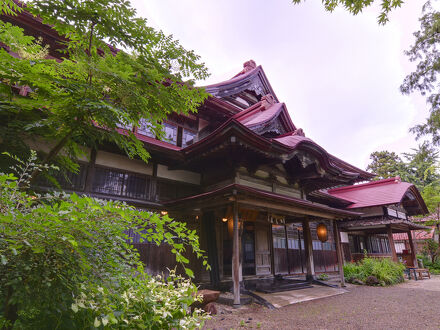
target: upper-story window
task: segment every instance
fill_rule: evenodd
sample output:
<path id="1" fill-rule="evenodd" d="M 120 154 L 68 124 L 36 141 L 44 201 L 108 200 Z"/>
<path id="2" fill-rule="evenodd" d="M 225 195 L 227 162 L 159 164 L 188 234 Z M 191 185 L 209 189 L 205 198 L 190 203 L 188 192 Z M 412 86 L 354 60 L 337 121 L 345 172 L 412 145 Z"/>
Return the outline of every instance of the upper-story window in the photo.
<path id="1" fill-rule="evenodd" d="M 137 132 L 140 134 L 154 138 L 155 138 L 155 135 L 152 129 L 151 123 L 147 120 L 145 119 L 141 119 L 139 122 L 139 127 L 137 128 Z"/>
<path id="2" fill-rule="evenodd" d="M 164 133 L 165 131 L 164 140 L 167 142 L 172 144 L 177 145 L 177 126 L 174 125 L 169 123 L 165 123 L 163 124 L 164 128 Z"/>
<path id="3" fill-rule="evenodd" d="M 118 123 L 115 125 L 119 128 L 131 131 L 133 127 L 133 125 L 132 124 L 128 124 Z"/>
<path id="4" fill-rule="evenodd" d="M 183 130 L 182 143 L 182 147 L 185 147 L 194 143 L 194 140 L 197 134 L 196 132 L 190 130 L 184 129 Z"/>

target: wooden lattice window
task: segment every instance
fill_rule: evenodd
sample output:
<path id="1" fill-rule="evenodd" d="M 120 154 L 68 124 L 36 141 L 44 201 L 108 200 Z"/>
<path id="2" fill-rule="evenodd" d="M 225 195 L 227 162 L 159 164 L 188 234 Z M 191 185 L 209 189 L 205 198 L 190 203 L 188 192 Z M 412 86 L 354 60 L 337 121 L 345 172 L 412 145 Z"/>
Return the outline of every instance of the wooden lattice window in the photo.
<path id="1" fill-rule="evenodd" d="M 148 199 L 150 188 L 150 179 L 145 175 L 135 173 L 118 171 L 119 170 L 96 167 L 95 172 L 92 189 L 93 192 L 112 195 L 120 196 L 137 199 Z"/>

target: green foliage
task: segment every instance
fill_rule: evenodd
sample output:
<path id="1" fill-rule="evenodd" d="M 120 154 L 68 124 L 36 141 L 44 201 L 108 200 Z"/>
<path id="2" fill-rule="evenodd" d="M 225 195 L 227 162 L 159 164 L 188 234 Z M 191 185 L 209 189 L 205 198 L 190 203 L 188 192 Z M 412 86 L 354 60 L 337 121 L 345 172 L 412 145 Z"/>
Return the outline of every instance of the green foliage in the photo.
<path id="1" fill-rule="evenodd" d="M 430 212 L 435 211 L 440 201 L 440 177 L 438 157 L 438 150 L 429 143 L 425 141 L 416 148 L 411 149 L 413 152 L 403 153 L 403 159 L 394 152 L 384 151 L 374 152 L 370 155 L 371 163 L 367 166 L 367 170 L 371 171 L 377 174 L 375 180 L 383 179 L 398 176 L 403 180 L 414 184 L 420 191 Z"/>
<path id="2" fill-rule="evenodd" d="M 419 137 L 427 135 L 431 136 L 435 145 L 440 145 L 440 97 L 437 80 L 440 69 L 439 63 L 440 55 L 438 51 L 439 41 L 440 12 L 432 6 L 430 0 L 425 4 L 423 15 L 420 19 L 420 30 L 414 33 L 415 41 L 410 49 L 406 53 L 412 62 L 417 62 L 416 70 L 407 76 L 401 86 L 402 93 L 408 94 L 417 91 L 427 96 L 427 101 L 430 106 L 430 114 L 425 123 L 415 126 L 412 130 Z"/>
<path id="3" fill-rule="evenodd" d="M 28 162 L 18 162 L 17 169 L 24 172 L 18 174 L 0 174 L 0 307 L 0 322 L 8 322 L 7 328 L 26 329 L 67 328 L 90 328 L 95 327 L 164 329 L 177 328 L 193 328 L 201 326 L 205 317 L 200 311 L 190 312 L 189 306 L 197 299 L 195 285 L 172 272 L 168 279 L 147 275 L 136 251 L 130 243 L 125 231 L 132 227 L 145 241 L 171 245 L 177 261 L 183 264 L 189 262 L 183 255 L 187 247 L 205 260 L 195 231 L 188 230 L 184 223 L 174 221 L 167 216 L 162 217 L 157 214 L 133 208 L 123 203 L 94 199 L 73 194 L 33 195 L 22 189 L 28 185 L 27 181 L 31 172 L 35 170 L 35 152 Z"/>
<path id="4" fill-rule="evenodd" d="M 406 180 L 416 185 L 422 191 L 426 186 L 431 185 L 438 187 L 440 186 L 440 174 L 438 171 L 438 158 L 439 154 L 438 150 L 425 140 L 418 148 L 411 148 L 412 152 L 407 153 L 403 153 L 404 157 L 406 158 L 404 175 Z"/>
<path id="5" fill-rule="evenodd" d="M 353 279 L 358 279 L 364 283 L 369 276 L 373 276 L 377 278 L 379 282 L 385 285 L 391 285 L 399 283 L 403 281 L 403 273 L 405 266 L 399 263 L 396 263 L 387 258 L 375 258 L 365 257 L 357 263 L 346 263 L 344 266 L 344 275 L 347 281 L 353 281 Z"/>
<path id="6" fill-rule="evenodd" d="M 319 279 L 317 280 L 326 281 L 330 278 L 329 277 L 327 274 L 324 273 L 320 273 L 322 274 L 319 274 L 317 278 Z"/>
<path id="7" fill-rule="evenodd" d="M 354 15 L 361 13 L 363 9 L 372 5 L 376 1 L 372 0 L 323 0 L 322 2 L 324 6 L 327 11 L 332 12 L 338 7 L 342 7 Z M 379 24 L 384 24 L 389 21 L 388 16 L 393 9 L 398 8 L 403 4 L 403 0 L 381 0 L 380 3 L 381 10 L 378 19 Z M 297 4 L 302 2 L 302 0 L 292 0 L 293 3 Z"/>
<path id="8" fill-rule="evenodd" d="M 377 174 L 374 180 L 384 179 L 401 175 L 403 167 L 403 162 L 401 158 L 394 152 L 384 151 L 377 151 L 370 154 L 371 163 L 367 166 L 367 170 Z"/>
<path id="9" fill-rule="evenodd" d="M 0 20 L 0 42 L 9 46 L 10 50 L 21 55 L 18 59 L 4 49 L 0 48 L 0 78 L 2 82 L 0 89 L 0 147 L 4 150 L 29 150 L 24 142 L 34 139 L 52 141 L 51 149 L 43 159 L 43 163 L 53 163 L 57 158 L 63 158 L 66 164 L 80 155 L 82 146 L 94 147 L 105 142 L 114 143 L 130 157 L 138 157 L 147 162 L 149 155 L 143 144 L 128 129 L 123 135 L 117 125 L 128 127 L 139 125 L 140 119 L 146 119 L 157 136 L 163 135 L 161 122 L 171 113 L 185 114 L 196 111 L 199 105 L 208 96 L 204 89 L 195 88 L 193 79 L 203 79 L 208 75 L 205 66 L 194 52 L 185 50 L 177 41 L 148 26 L 146 20 L 138 17 L 128 1 L 122 0 L 106 0 L 86 1 L 82 0 L 62 1 L 33 0 L 28 2 L 26 9 L 42 18 L 43 22 L 51 25 L 60 35 L 68 37 L 58 49 L 51 49 L 32 37 L 24 35 L 23 29 Z M 63 61 L 57 61 L 46 56 L 48 52 L 53 55 L 62 53 Z M 13 91 L 17 86 L 29 92 L 25 97 Z M 3 4 L 2 12 L 7 12 Z"/>
<path id="10" fill-rule="evenodd" d="M 435 264 L 438 258 L 440 252 L 440 248 L 439 243 L 435 241 L 432 239 L 426 239 L 423 248 L 423 254 L 428 255 L 430 258 L 431 264 Z"/>

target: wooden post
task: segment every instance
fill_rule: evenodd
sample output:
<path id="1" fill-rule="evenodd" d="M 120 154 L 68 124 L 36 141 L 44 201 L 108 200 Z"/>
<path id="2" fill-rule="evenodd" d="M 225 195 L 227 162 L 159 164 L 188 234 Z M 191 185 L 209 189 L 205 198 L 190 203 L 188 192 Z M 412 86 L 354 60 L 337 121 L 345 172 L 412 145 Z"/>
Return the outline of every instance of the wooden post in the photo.
<path id="1" fill-rule="evenodd" d="M 413 262 L 413 267 L 418 268 L 418 266 L 416 256 L 414 245 L 412 238 L 411 230 L 407 230 L 409 231 L 407 233 L 410 247 L 412 260 Z"/>
<path id="2" fill-rule="evenodd" d="M 239 255 L 240 251 L 239 244 L 239 238 L 238 215 L 238 208 L 237 201 L 233 201 L 233 248 L 232 255 L 233 253 L 232 260 L 232 271 L 233 289 L 234 301 L 233 303 L 234 307 L 240 307 L 240 271 L 239 267 L 240 263 L 239 259 L 240 259 Z"/>
<path id="3" fill-rule="evenodd" d="M 97 151 L 94 147 L 93 149 L 92 147 L 90 155 L 90 160 L 88 166 L 87 174 L 85 184 L 84 191 L 87 192 L 91 192 L 93 188 L 93 183 L 95 172 L 95 165 L 96 161 Z"/>
<path id="4" fill-rule="evenodd" d="M 309 221 L 307 220 L 302 221 L 303 227 L 303 231 L 305 247 L 306 261 L 306 269 L 307 267 L 306 279 L 307 281 L 311 281 L 315 279 L 315 272 L 313 256 L 313 245 L 310 228 Z"/>
<path id="5" fill-rule="evenodd" d="M 345 287 L 345 280 L 343 268 L 343 264 L 344 264 L 341 244 L 340 235 L 338 227 L 337 222 L 336 220 L 332 220 L 333 224 L 333 231 L 335 239 L 336 251 L 338 261 L 338 265 L 340 278 L 340 283 L 341 287 Z"/>
<path id="6" fill-rule="evenodd" d="M 289 255 L 288 238 L 287 228 L 286 224 L 284 224 L 285 234 L 286 245 L 285 243 L 286 250 L 287 264 L 287 273 L 290 274 L 290 264 Z"/>
<path id="7" fill-rule="evenodd" d="M 392 254 L 392 259 L 394 262 L 398 262 L 398 260 L 393 238 L 392 229 L 390 225 L 387 225 L 387 229 L 388 237 Z"/>

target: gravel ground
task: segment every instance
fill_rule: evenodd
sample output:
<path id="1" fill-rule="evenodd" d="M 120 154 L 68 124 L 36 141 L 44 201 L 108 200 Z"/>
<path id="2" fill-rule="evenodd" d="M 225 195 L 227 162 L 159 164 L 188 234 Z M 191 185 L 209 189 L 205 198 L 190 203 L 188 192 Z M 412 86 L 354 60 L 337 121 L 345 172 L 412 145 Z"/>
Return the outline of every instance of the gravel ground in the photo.
<path id="1" fill-rule="evenodd" d="M 410 329 L 440 329 L 440 276 L 433 276 L 430 280 L 416 281 L 410 281 L 391 287 L 374 287 L 349 285 L 347 288 L 349 292 L 341 295 L 291 305 L 275 310 L 271 310 L 255 304 L 246 306 L 236 310 L 227 306 L 217 305 L 219 313 L 206 323 L 204 329 L 239 329 L 243 328 L 264 329 Z"/>

